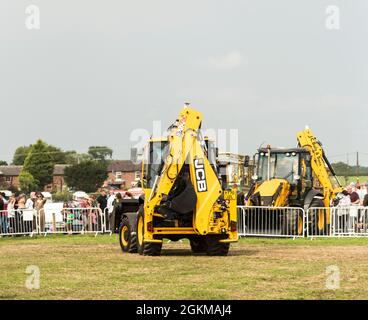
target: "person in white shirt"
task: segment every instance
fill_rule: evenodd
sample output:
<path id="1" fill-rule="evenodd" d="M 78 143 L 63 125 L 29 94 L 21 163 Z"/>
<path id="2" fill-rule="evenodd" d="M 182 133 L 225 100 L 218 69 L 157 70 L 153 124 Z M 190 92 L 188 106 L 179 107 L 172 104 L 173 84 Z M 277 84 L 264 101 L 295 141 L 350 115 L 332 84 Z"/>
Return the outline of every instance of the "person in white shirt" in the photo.
<path id="1" fill-rule="evenodd" d="M 345 189 L 340 196 L 341 196 L 340 200 L 337 206 L 338 207 L 337 212 L 338 219 L 336 221 L 337 225 L 335 227 L 338 232 L 346 232 L 346 230 L 349 218 L 349 215 L 351 207 L 351 201 L 349 192 Z"/>
<path id="2" fill-rule="evenodd" d="M 116 197 L 114 193 L 114 189 L 110 189 L 110 194 L 107 200 L 107 213 L 105 217 L 107 231 L 108 229 L 109 231 L 111 226 L 110 221 L 114 208 L 114 202 Z"/>
<path id="3" fill-rule="evenodd" d="M 360 203 L 358 204 L 362 204 L 363 202 L 363 200 L 367 192 L 366 193 L 366 189 L 364 185 L 362 185 L 358 184 L 356 187 L 356 192 L 359 196 Z"/>
<path id="4" fill-rule="evenodd" d="M 35 192 L 31 192 L 30 197 L 31 198 L 28 198 L 26 202 L 25 207 L 27 210 L 31 210 L 34 209 L 34 203 L 33 199 L 37 198 L 35 196 Z"/>
<path id="5" fill-rule="evenodd" d="M 114 202 L 116 197 L 114 193 L 114 191 L 112 188 L 110 191 L 110 194 L 108 198 L 107 203 L 108 212 L 110 215 L 113 211 L 114 206 Z"/>
<path id="6" fill-rule="evenodd" d="M 368 193 L 368 182 L 366 182 L 366 183 L 362 185 L 361 190 L 361 198 L 359 199 L 363 200 Z"/>

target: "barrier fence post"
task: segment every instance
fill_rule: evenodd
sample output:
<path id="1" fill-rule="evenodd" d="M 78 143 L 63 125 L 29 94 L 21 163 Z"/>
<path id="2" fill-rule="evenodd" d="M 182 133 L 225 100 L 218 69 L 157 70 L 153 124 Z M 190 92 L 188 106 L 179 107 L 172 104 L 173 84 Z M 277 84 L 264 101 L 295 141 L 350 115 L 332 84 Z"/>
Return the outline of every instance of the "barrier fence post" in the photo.
<path id="1" fill-rule="evenodd" d="M 103 217 L 104 215 L 105 227 L 104 225 L 105 229 L 105 233 L 109 233 L 111 237 L 112 233 L 112 232 L 110 224 L 108 208 L 107 206 L 104 210 Z"/>

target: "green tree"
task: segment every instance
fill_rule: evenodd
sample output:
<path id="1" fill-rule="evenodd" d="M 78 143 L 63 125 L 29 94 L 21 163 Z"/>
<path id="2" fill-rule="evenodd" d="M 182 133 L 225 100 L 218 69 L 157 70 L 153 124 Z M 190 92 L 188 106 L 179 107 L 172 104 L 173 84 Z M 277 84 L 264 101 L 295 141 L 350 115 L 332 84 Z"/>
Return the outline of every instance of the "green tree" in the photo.
<path id="1" fill-rule="evenodd" d="M 50 145 L 46 144 L 47 148 L 48 151 L 53 160 L 54 164 L 68 164 L 68 156 L 73 153 L 76 154 L 76 152 L 74 151 L 64 151 L 61 149 L 52 145 Z M 15 165 L 24 165 L 25 160 L 29 153 L 32 147 L 32 145 L 31 145 L 27 147 L 26 146 L 18 147 L 15 152 L 12 163 Z"/>
<path id="2" fill-rule="evenodd" d="M 87 192 L 87 193 L 94 192 L 99 188 L 100 188 L 107 177 L 107 164 L 102 162 L 87 160 L 75 165 L 65 168 L 64 177 L 66 182 L 68 186 L 75 190 L 79 190 Z"/>
<path id="3" fill-rule="evenodd" d="M 38 185 L 38 181 L 35 180 L 32 174 L 24 170 L 23 169 L 19 176 L 20 188 L 23 191 L 21 192 L 29 193 L 37 189 Z"/>
<path id="4" fill-rule="evenodd" d="M 47 145 L 47 148 L 53 160 L 54 164 L 66 164 L 66 152 L 63 151 L 59 148 L 52 145 Z"/>
<path id="5" fill-rule="evenodd" d="M 6 161 L 0 160 L 0 165 L 3 166 L 7 166 L 8 164 Z"/>
<path id="6" fill-rule="evenodd" d="M 346 176 L 350 174 L 351 168 L 350 166 L 342 162 L 336 162 L 338 163 L 333 163 L 332 166 L 334 169 L 337 175 L 344 176 Z"/>
<path id="7" fill-rule="evenodd" d="M 69 151 L 65 152 L 66 159 L 65 160 L 65 164 L 74 165 L 78 164 L 79 163 L 87 161 L 92 160 L 92 158 L 89 154 L 81 153 L 82 154 L 75 152 L 77 151 Z"/>
<path id="8" fill-rule="evenodd" d="M 90 147 L 89 148 L 88 153 L 93 159 L 104 162 L 108 160 L 106 159 L 109 158 L 111 159 L 113 154 L 113 150 L 112 149 L 105 146 L 92 146 Z"/>
<path id="9" fill-rule="evenodd" d="M 14 154 L 12 164 L 15 165 L 23 165 L 25 160 L 28 155 L 31 148 L 31 146 L 22 146 L 17 148 Z"/>
<path id="10" fill-rule="evenodd" d="M 337 175 L 342 176 L 355 176 L 357 172 L 357 166 L 350 166 L 345 163 L 341 162 L 336 162 L 338 163 L 333 163 L 332 165 Z M 361 175 L 365 175 L 368 174 L 368 168 L 366 167 L 360 166 L 359 168 L 359 172 Z"/>
<path id="11" fill-rule="evenodd" d="M 30 173 L 34 178 L 36 182 L 38 189 L 43 189 L 46 185 L 51 183 L 53 178 L 54 163 L 54 159 L 50 154 L 47 144 L 41 140 L 39 140 L 33 145 L 32 145 L 28 155 L 24 162 L 24 166 L 23 170 Z"/>

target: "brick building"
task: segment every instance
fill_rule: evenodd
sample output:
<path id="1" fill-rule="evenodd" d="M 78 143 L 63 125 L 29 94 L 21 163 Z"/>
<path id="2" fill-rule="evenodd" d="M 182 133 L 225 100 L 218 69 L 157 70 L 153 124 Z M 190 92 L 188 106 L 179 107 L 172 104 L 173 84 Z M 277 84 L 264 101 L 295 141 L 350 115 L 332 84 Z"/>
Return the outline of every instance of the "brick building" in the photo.
<path id="1" fill-rule="evenodd" d="M 104 187 L 116 187 L 120 189 L 129 188 L 133 187 L 135 182 L 140 179 L 141 173 L 141 164 L 136 164 L 129 160 L 114 160 L 108 167 L 108 178 L 105 182 Z"/>
<path id="2" fill-rule="evenodd" d="M 11 165 L 7 166 L 0 166 L 0 188 L 3 189 L 7 189 L 11 187 L 15 189 L 19 189 L 19 176 L 22 169 L 22 166 L 18 166 Z"/>
<path id="3" fill-rule="evenodd" d="M 19 176 L 23 167 L 21 166 L 16 166 L 10 165 L 8 166 L 0 166 L 0 189 L 20 189 Z M 53 178 L 53 183 L 45 187 L 45 191 L 61 191 L 65 188 L 64 175 L 64 171 L 67 165 L 55 165 L 54 169 Z"/>
<path id="4" fill-rule="evenodd" d="M 47 186 L 48 191 L 56 192 L 60 192 L 64 191 L 67 186 L 66 186 L 64 178 L 64 171 L 67 166 L 68 165 L 55 165 L 54 169 L 53 178 L 53 182 L 51 185 Z"/>
<path id="5" fill-rule="evenodd" d="M 115 187 L 121 189 L 134 187 L 135 182 L 140 179 L 141 171 L 141 164 L 135 164 L 129 160 L 114 160 L 108 167 L 108 177 L 104 184 L 104 187 Z M 6 190 L 7 189 L 19 189 L 20 185 L 19 180 L 19 176 L 22 170 L 23 166 L 16 166 L 11 165 L 7 166 L 0 166 L 0 189 Z M 65 190 L 67 187 L 64 178 L 64 171 L 67 165 L 55 165 L 52 184 L 45 187 L 45 191 L 54 192 L 59 192 Z"/>

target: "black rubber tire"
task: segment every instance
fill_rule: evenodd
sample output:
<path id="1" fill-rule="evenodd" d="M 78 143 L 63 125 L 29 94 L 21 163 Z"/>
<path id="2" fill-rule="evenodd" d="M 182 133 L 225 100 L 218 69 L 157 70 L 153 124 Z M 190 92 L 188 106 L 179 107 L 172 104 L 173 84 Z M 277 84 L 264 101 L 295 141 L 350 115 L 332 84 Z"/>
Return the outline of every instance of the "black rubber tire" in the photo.
<path id="1" fill-rule="evenodd" d="M 129 253 L 137 253 L 138 251 L 137 236 L 136 232 L 132 235 L 131 236 L 131 242 L 129 250 Z"/>
<path id="2" fill-rule="evenodd" d="M 132 227 L 127 217 L 123 217 L 120 224 L 119 229 L 119 240 L 120 246 L 123 252 L 136 253 L 137 251 L 137 238 L 136 233 L 133 233 Z M 124 227 L 126 228 L 125 235 L 125 242 L 124 244 L 122 231 Z"/>
<path id="3" fill-rule="evenodd" d="M 206 240 L 207 248 L 206 252 L 208 256 L 225 256 L 229 253 L 230 243 L 223 243 L 218 241 L 221 240 L 221 237 L 215 236 L 206 236 L 205 238 Z"/>
<path id="4" fill-rule="evenodd" d="M 141 227 L 140 224 L 140 220 L 141 218 L 143 222 L 143 215 L 141 211 L 141 209 L 138 214 L 136 226 L 137 242 L 137 252 L 141 255 L 143 255 L 144 247 L 143 239 L 144 233 L 144 224 L 142 223 Z"/>
<path id="5" fill-rule="evenodd" d="M 205 237 L 201 236 L 197 236 L 190 239 L 190 243 L 191 249 L 193 253 L 206 253 L 207 251 L 207 243 Z"/>
<path id="6" fill-rule="evenodd" d="M 123 252 L 129 252 L 130 247 L 131 243 L 131 227 L 128 218 L 124 217 L 125 218 L 122 218 L 119 228 L 119 240 L 120 246 Z"/>
<path id="7" fill-rule="evenodd" d="M 309 216 L 309 224 L 308 226 L 310 235 L 326 235 L 327 233 L 327 229 L 326 216 L 325 213 L 323 218 L 324 220 L 324 227 L 322 231 L 321 231 L 315 228 L 317 227 L 319 223 L 319 215 L 313 215 Z M 309 209 L 312 208 L 317 208 L 324 207 L 324 204 L 322 200 L 320 199 L 313 199 L 309 207 Z M 315 234 L 316 229 L 319 232 L 317 233 L 319 234 Z"/>
<path id="8" fill-rule="evenodd" d="M 144 242 L 144 246 L 143 255 L 150 256 L 157 256 L 161 255 L 162 243 L 163 242 L 158 243 L 148 242 Z"/>
<path id="9" fill-rule="evenodd" d="M 299 230 L 299 220 L 303 221 L 303 216 L 298 211 L 292 212 L 294 211 L 290 211 L 284 216 L 282 224 L 282 235 L 289 235 L 293 236 L 302 235 L 304 226 L 303 225 L 301 230 Z"/>
<path id="10" fill-rule="evenodd" d="M 144 215 L 142 209 L 140 208 L 137 219 L 136 233 L 137 245 L 137 250 L 140 255 L 153 256 L 159 256 L 161 253 L 162 246 L 162 242 L 158 243 L 154 242 L 146 242 L 142 240 L 140 243 L 139 239 L 144 239 Z M 141 223 L 139 222 L 142 221 Z"/>

